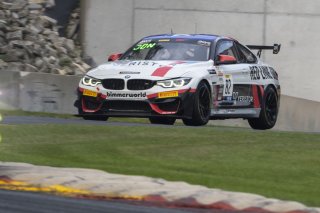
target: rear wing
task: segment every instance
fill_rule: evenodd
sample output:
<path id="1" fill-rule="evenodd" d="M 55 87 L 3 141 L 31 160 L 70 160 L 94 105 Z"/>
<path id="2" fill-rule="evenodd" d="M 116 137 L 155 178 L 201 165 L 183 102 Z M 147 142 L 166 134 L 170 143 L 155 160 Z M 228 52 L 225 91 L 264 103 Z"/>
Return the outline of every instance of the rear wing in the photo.
<path id="1" fill-rule="evenodd" d="M 250 49 L 255 50 L 259 50 L 258 51 L 257 55 L 260 59 L 261 55 L 262 50 L 273 50 L 273 54 L 278 54 L 280 52 L 281 44 L 274 44 L 273 46 L 269 46 L 257 45 L 245 45 Z"/>

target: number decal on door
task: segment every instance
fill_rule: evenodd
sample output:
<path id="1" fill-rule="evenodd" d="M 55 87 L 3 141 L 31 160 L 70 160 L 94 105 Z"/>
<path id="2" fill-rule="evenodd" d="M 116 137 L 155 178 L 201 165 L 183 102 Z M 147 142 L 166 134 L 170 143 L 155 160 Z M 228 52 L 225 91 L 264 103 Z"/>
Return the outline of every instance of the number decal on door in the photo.
<path id="1" fill-rule="evenodd" d="M 232 96 L 233 90 L 233 82 L 232 75 L 224 75 L 224 83 L 223 96 Z"/>

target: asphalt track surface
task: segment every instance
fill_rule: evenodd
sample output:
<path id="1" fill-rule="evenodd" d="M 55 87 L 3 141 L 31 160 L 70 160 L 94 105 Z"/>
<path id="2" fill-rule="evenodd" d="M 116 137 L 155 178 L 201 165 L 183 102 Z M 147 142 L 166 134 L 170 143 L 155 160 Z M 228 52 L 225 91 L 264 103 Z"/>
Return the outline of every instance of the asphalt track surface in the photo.
<path id="1" fill-rule="evenodd" d="M 0 190 L 0 212 L 3 213 L 237 213 L 233 211 L 229 211 L 206 209 L 186 209 L 168 208 L 144 205 L 140 205 L 136 202 L 116 201 L 94 200 L 67 197 L 63 197 L 47 194 L 27 192 Z"/>

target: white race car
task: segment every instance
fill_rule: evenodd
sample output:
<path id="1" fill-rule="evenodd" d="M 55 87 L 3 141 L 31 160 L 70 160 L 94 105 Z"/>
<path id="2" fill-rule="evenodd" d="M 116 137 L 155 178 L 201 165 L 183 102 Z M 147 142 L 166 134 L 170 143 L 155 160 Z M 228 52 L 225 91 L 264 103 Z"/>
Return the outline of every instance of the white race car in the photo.
<path id="1" fill-rule="evenodd" d="M 222 36 L 202 34 L 165 34 L 145 37 L 136 43 L 123 54 L 114 54 L 109 57 L 109 62 L 101 65 L 87 73 L 80 81 L 78 91 L 78 99 L 75 104 L 79 111 L 79 115 L 85 119 L 98 120 L 106 120 L 110 117 L 148 117 L 151 123 L 173 125 L 176 119 L 182 119 L 185 125 L 196 126 L 205 125 L 211 119 L 221 119 L 240 118 L 247 119 L 251 127 L 255 129 L 271 129 L 275 124 L 277 119 L 280 99 L 280 87 L 276 71 L 270 66 L 262 62 L 250 49 L 257 49 L 260 57 L 262 49 L 272 49 L 275 54 L 279 52 L 280 45 L 269 46 L 243 45 L 234 39 Z"/>

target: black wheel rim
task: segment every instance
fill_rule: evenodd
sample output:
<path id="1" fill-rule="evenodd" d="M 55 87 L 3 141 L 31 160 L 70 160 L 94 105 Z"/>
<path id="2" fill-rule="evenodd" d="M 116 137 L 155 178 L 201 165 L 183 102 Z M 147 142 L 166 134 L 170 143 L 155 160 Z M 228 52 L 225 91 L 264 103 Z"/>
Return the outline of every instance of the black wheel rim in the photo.
<path id="1" fill-rule="evenodd" d="M 203 120 L 208 119 L 210 112 L 210 93 L 207 87 L 205 86 L 203 87 L 201 87 L 199 91 L 199 110 L 201 117 Z"/>
<path id="2" fill-rule="evenodd" d="M 272 123 L 276 122 L 278 110 L 277 103 L 277 97 L 275 93 L 271 92 L 272 93 L 268 93 L 266 97 L 266 102 L 265 106 L 266 116 L 269 122 Z"/>

